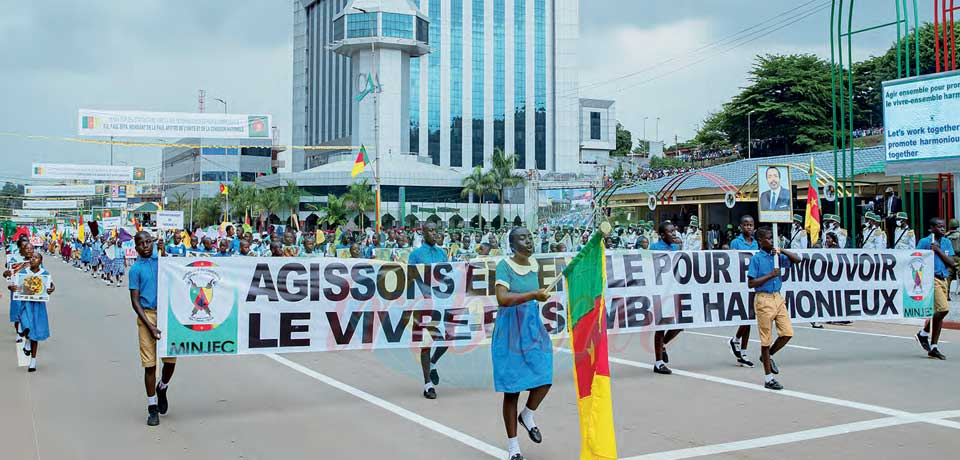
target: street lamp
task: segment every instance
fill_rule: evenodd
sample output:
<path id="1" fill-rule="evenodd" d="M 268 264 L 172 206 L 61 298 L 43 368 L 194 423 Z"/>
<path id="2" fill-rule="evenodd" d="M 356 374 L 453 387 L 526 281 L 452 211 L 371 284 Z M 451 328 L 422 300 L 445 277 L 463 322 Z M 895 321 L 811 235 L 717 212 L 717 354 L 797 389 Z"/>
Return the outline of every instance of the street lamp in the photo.
<path id="1" fill-rule="evenodd" d="M 647 140 L 646 135 L 646 122 L 649 117 L 643 117 L 643 139 L 644 141 Z"/>
<path id="2" fill-rule="evenodd" d="M 214 98 L 216 101 L 221 102 L 224 106 L 224 114 L 227 114 L 227 103 L 224 99 L 218 98 Z"/>
<path id="3" fill-rule="evenodd" d="M 756 110 L 751 110 L 747 115 L 748 142 L 748 159 L 752 158 L 752 149 L 751 120 L 751 116 Z"/>
<path id="4" fill-rule="evenodd" d="M 656 121 L 656 141 L 658 142 L 660 141 L 659 132 L 659 127 L 661 118 L 657 116 Z"/>

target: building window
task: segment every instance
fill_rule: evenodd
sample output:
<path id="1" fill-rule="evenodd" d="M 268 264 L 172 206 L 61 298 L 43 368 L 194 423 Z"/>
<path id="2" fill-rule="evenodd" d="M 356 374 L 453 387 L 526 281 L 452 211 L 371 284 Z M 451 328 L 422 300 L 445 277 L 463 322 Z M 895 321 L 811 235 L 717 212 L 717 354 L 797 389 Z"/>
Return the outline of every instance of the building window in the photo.
<path id="1" fill-rule="evenodd" d="M 339 41 L 344 39 L 344 17 L 342 16 L 335 20 L 333 25 L 334 31 L 334 41 Z"/>
<path id="2" fill-rule="evenodd" d="M 494 148 L 503 151 L 505 147 L 505 29 L 505 0 L 494 0 L 494 73 Z"/>
<path id="3" fill-rule="evenodd" d="M 430 19 L 429 32 L 429 38 L 433 48 L 428 58 L 428 153 L 434 165 L 440 165 L 440 152 L 441 148 L 440 137 L 440 112 L 441 100 L 440 63 L 441 45 L 440 41 L 441 19 L 441 0 L 429 0 L 429 15 Z"/>
<path id="4" fill-rule="evenodd" d="M 240 155 L 243 156 L 266 157 L 272 157 L 272 147 L 242 147 Z"/>
<path id="5" fill-rule="evenodd" d="M 535 65 L 534 88 L 535 120 L 535 156 L 536 170 L 546 170 L 546 17 L 545 6 L 546 0 L 535 0 L 535 11 L 534 15 L 535 29 L 535 51 L 534 61 Z"/>
<path id="6" fill-rule="evenodd" d="M 462 7 L 463 0 L 450 0 L 450 90 L 450 167 L 463 167 L 463 87 L 462 78 L 463 68 L 463 51 L 462 44 L 463 40 Z"/>
<path id="7" fill-rule="evenodd" d="M 514 149 L 515 168 L 520 169 L 526 168 L 526 88 L 526 22 L 526 1 L 516 1 L 514 9 L 514 40 L 515 44 L 514 57 L 515 89 L 514 138 L 515 142 Z"/>
<path id="8" fill-rule="evenodd" d="M 222 171 L 203 171 L 201 179 L 203 181 L 227 181 L 227 176 L 226 172 Z"/>
<path id="9" fill-rule="evenodd" d="M 419 153 L 420 149 L 420 71 L 421 59 L 418 57 L 410 57 L 410 122 L 409 151 L 413 153 Z M 428 41 L 426 36 L 421 37 L 421 30 L 426 35 L 426 21 L 418 17 L 417 20 L 417 40 L 425 42 Z M 420 8 L 420 0 L 415 0 L 416 6 Z"/>
<path id="10" fill-rule="evenodd" d="M 394 13 L 383 13 L 382 20 L 382 32 L 383 36 L 404 39 L 413 39 L 413 16 Z"/>
<path id="11" fill-rule="evenodd" d="M 422 42 L 429 44 L 430 40 L 429 32 L 430 28 L 427 21 L 423 19 L 418 17 L 417 20 L 417 41 Z M 417 5 L 419 8 L 419 0 L 417 0 Z"/>
<path id="12" fill-rule="evenodd" d="M 472 3 L 472 109 L 472 166 L 483 166 L 484 154 L 484 109 L 485 105 L 484 86 L 485 75 L 484 60 L 484 40 L 485 36 L 484 27 L 484 2 L 475 0 Z"/>
<path id="13" fill-rule="evenodd" d="M 600 112 L 590 112 L 590 126 L 591 140 L 601 140 L 601 121 Z"/>
<path id="14" fill-rule="evenodd" d="M 347 38 L 354 38 L 373 37 L 377 35 L 377 13 L 362 13 L 352 14 L 347 14 Z"/>
<path id="15" fill-rule="evenodd" d="M 252 182 L 256 181 L 257 173 L 253 172 L 241 172 L 241 181 L 246 182 Z"/>

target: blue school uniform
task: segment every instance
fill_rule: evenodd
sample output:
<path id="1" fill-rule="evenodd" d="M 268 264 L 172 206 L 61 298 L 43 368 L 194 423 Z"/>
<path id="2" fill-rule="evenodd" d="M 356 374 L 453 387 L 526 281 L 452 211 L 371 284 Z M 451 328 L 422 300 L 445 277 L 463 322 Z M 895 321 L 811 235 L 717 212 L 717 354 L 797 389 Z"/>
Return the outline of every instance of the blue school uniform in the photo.
<path id="1" fill-rule="evenodd" d="M 125 262 L 126 250 L 119 244 L 111 246 L 110 251 L 112 256 L 111 260 L 110 275 L 123 276 L 125 269 Z"/>
<path id="2" fill-rule="evenodd" d="M 176 244 L 171 244 L 166 245 L 165 252 L 167 256 L 178 257 L 185 257 L 187 254 L 187 248 L 184 243 Z"/>
<path id="3" fill-rule="evenodd" d="M 532 300 L 523 304 L 498 308 L 491 346 L 495 391 L 506 393 L 517 393 L 553 383 L 553 357 L 551 340 L 541 321 L 537 300 Z M 532 258 L 529 266 L 519 266 L 509 259 L 504 259 L 496 267 L 496 284 L 507 287 L 511 293 L 527 293 L 539 290 L 538 265 Z"/>
<path id="4" fill-rule="evenodd" d="M 756 237 L 752 239 L 751 243 L 747 243 L 742 234 L 735 239 L 731 242 L 730 247 L 731 250 L 751 250 L 755 251 L 759 250 L 758 241 L 757 243 Z"/>
<path id="5" fill-rule="evenodd" d="M 81 262 L 85 264 L 86 264 L 90 263 L 91 255 L 91 250 L 90 245 L 86 244 L 84 244 L 81 254 Z"/>
<path id="6" fill-rule="evenodd" d="M 92 245 L 91 249 L 90 260 L 91 266 L 96 267 L 101 263 L 101 257 L 103 253 L 103 249 L 101 243 L 98 241 Z"/>
<path id="7" fill-rule="evenodd" d="M 25 330 L 29 328 L 28 339 L 36 341 L 44 341 L 50 337 L 50 333 L 46 302 L 29 301 L 24 300 L 20 302 L 20 315 L 21 329 Z M 48 271 L 42 267 L 38 272 L 34 272 L 28 267 L 18 273 L 25 274 L 49 275 Z M 51 276 L 50 282 L 53 281 Z"/>
<path id="8" fill-rule="evenodd" d="M 9 319 L 12 324 L 20 321 L 20 316 L 21 308 L 20 301 L 14 300 L 11 294 L 10 299 Z M 9 252 L 11 250 L 8 250 L 7 261 L 9 266 L 13 266 L 10 264 L 22 262 L 22 258 L 19 253 Z M 16 274 L 11 273 L 11 278 Z"/>

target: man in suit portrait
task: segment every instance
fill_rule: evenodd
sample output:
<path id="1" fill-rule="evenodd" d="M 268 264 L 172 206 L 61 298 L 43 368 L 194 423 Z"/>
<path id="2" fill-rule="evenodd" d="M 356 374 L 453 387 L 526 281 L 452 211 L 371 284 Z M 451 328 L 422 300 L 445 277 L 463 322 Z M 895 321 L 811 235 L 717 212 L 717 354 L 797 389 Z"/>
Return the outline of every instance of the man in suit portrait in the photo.
<path id="1" fill-rule="evenodd" d="M 782 187 L 780 170 L 776 167 L 771 166 L 766 169 L 765 176 L 769 190 L 762 193 L 760 201 L 760 211 L 792 211 L 790 192 L 788 189 Z"/>

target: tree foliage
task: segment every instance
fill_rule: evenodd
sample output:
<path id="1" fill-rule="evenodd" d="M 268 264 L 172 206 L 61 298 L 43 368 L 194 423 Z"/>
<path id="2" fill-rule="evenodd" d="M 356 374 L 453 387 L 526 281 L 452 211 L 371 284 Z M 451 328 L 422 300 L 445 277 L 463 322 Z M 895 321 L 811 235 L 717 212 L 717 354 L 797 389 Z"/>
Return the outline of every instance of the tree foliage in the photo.
<path id="1" fill-rule="evenodd" d="M 616 128 L 616 150 L 610 153 L 611 156 L 626 156 L 631 153 L 633 147 L 632 136 L 631 132 L 625 128 L 618 121 Z"/>
<path id="2" fill-rule="evenodd" d="M 516 172 L 513 167 L 515 155 L 506 155 L 500 148 L 495 148 L 489 173 L 491 175 L 499 196 L 499 215 L 504 219 L 505 197 L 505 190 L 520 186 L 526 182 L 526 178 L 523 174 Z"/>

